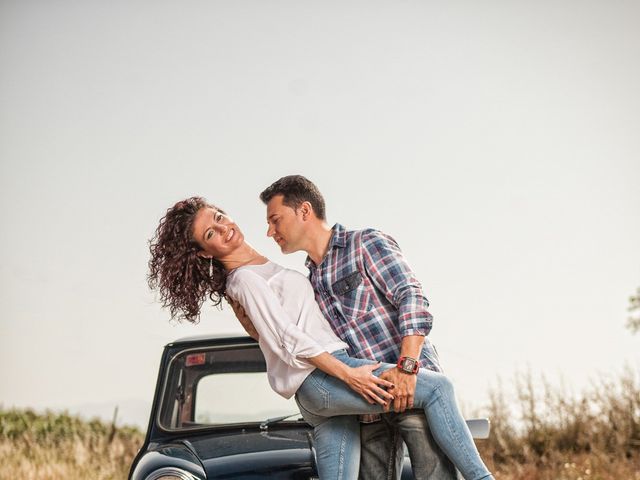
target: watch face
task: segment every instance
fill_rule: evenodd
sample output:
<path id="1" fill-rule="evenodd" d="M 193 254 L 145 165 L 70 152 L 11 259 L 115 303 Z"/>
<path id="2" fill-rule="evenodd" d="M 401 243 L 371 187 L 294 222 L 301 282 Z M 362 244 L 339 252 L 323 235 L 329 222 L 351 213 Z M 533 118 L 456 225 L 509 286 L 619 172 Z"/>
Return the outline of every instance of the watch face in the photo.
<path id="1" fill-rule="evenodd" d="M 405 358 L 402 364 L 402 369 L 406 372 L 413 373 L 417 364 L 416 360 L 409 358 Z"/>

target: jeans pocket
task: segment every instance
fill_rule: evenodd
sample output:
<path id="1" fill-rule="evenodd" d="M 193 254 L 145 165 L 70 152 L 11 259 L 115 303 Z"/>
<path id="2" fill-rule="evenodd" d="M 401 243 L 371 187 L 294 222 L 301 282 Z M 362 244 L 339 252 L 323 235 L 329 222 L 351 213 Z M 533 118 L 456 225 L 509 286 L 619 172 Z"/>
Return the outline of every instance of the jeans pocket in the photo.
<path id="1" fill-rule="evenodd" d="M 325 385 L 328 375 L 316 368 L 304 381 L 296 393 L 297 400 L 304 409 L 314 414 L 318 414 L 329 407 L 329 392 Z"/>

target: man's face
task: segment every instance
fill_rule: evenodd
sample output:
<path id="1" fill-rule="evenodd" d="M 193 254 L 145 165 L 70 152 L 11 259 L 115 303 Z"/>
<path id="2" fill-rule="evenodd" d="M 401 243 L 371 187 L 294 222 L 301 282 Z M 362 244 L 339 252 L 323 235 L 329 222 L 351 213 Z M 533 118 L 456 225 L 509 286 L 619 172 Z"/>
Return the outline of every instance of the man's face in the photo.
<path id="1" fill-rule="evenodd" d="M 267 217 L 268 227 L 267 236 L 272 237 L 281 248 L 282 253 L 286 254 L 295 252 L 302 249 L 303 242 L 305 237 L 304 222 L 300 209 L 297 211 L 283 203 L 284 195 L 275 195 L 267 204 Z"/>

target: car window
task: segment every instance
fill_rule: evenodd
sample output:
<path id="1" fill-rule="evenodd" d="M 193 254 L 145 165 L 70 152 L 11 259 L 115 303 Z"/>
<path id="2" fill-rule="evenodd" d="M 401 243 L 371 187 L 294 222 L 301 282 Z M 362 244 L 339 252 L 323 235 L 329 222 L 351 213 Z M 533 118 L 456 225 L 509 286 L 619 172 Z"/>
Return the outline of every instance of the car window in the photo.
<path id="1" fill-rule="evenodd" d="M 186 348 L 172 355 L 164 380 L 158 418 L 161 427 L 168 430 L 177 430 L 197 428 L 213 425 L 236 423 L 259 422 L 270 418 L 298 413 L 298 408 L 293 399 L 287 400 L 282 398 L 271 389 L 268 383 L 264 358 L 258 347 L 253 345 L 240 345 L 238 346 L 221 346 L 205 348 Z"/>
<path id="2" fill-rule="evenodd" d="M 298 412 L 298 408 L 293 398 L 288 400 L 276 394 L 270 387 L 265 373 L 237 373 L 210 375 L 200 379 L 196 390 L 195 411 L 195 423 L 234 423 L 252 421 L 262 421 L 266 419 Z"/>

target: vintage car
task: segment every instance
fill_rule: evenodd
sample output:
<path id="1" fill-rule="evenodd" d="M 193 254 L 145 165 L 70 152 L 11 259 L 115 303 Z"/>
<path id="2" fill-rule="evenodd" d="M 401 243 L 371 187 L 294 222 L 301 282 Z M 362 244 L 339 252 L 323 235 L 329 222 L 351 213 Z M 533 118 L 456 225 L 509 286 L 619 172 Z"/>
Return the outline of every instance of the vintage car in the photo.
<path id="1" fill-rule="evenodd" d="M 314 455 L 312 428 L 303 420 L 294 400 L 286 400 L 275 394 L 268 385 L 264 358 L 255 341 L 248 337 L 233 337 L 208 336 L 182 339 L 166 345 L 163 352 L 146 438 L 130 469 L 129 480 L 169 480 L 252 479 L 264 478 L 304 480 L 318 478 Z M 488 437 L 489 425 L 486 419 L 468 421 L 475 438 Z M 413 479 L 410 463 L 406 458 L 402 479 Z"/>

